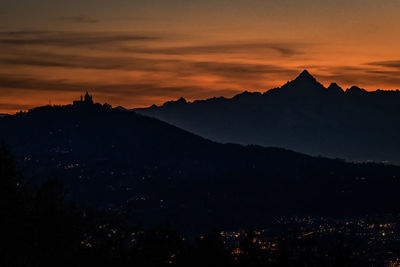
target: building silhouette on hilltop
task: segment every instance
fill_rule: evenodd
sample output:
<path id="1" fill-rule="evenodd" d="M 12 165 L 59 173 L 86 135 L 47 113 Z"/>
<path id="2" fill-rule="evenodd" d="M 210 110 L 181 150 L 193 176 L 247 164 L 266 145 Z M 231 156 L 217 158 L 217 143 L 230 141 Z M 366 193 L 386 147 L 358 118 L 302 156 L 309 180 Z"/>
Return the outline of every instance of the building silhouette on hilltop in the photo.
<path id="1" fill-rule="evenodd" d="M 73 105 L 92 105 L 94 104 L 92 96 L 91 96 L 87 91 L 85 95 L 80 97 L 80 100 L 77 100 L 73 101 Z"/>

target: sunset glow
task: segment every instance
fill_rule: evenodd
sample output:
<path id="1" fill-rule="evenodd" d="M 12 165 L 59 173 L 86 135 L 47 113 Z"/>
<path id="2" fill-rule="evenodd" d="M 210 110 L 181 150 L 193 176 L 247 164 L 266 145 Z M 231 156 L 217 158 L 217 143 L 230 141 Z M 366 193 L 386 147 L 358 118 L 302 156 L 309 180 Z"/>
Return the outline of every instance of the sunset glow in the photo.
<path id="1" fill-rule="evenodd" d="M 328 1 L 308 0 L 297 1 L 293 0 L 270 1 L 252 0 L 191 1 L 171 0 L 127 1 L 123 0 L 109 1 L 104 0 L 59 2 L 47 0 L 30 1 L 26 0 L 0 2 L 0 45 L 2 52 L 0 56 L 0 113 L 13 113 L 40 105 L 69 103 L 86 90 L 90 91 L 98 102 L 107 102 L 115 106 L 121 105 L 130 108 L 147 106 L 182 97 L 190 100 L 221 96 L 230 97 L 242 91 L 266 91 L 296 77 L 303 69 L 307 69 L 326 86 L 335 81 L 344 88 L 357 85 L 368 90 L 400 88 L 400 16 L 400 2 L 396 0 L 332 0 Z"/>

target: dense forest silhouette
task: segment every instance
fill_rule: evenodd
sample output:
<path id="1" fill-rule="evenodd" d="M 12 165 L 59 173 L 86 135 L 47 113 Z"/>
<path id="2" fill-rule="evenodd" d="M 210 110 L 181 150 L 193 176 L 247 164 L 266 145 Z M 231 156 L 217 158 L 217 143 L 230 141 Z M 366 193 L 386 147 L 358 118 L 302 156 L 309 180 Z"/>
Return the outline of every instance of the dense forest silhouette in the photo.
<path id="1" fill-rule="evenodd" d="M 0 242 L 0 266 L 173 266 L 365 266 L 369 265 L 368 259 L 374 258 L 374 266 L 381 266 L 388 262 L 380 259 L 384 248 L 371 246 L 368 242 L 362 243 L 356 239 L 349 238 L 348 233 L 333 233 L 326 236 L 307 237 L 303 239 L 298 239 L 304 229 L 290 223 L 280 223 L 272 249 L 257 245 L 263 242 L 259 232 L 249 229 L 243 232 L 232 242 L 224 238 L 224 234 L 218 230 L 210 231 L 205 234 L 187 238 L 167 225 L 160 225 L 151 229 L 145 229 L 133 223 L 129 210 L 111 211 L 102 211 L 91 208 L 80 209 L 65 199 L 65 190 L 60 182 L 55 178 L 48 179 L 37 187 L 27 184 L 19 173 L 10 151 L 2 144 L 0 150 L 0 200 L 2 216 L 0 223 L 2 235 Z M 398 242 L 388 246 L 395 253 L 392 257 L 398 256 Z M 370 249 L 372 254 L 366 254 Z"/>
<path id="2" fill-rule="evenodd" d="M 312 155 L 320 155 L 333 158 L 341 158 L 353 161 L 388 161 L 400 165 L 400 142 L 397 134 L 400 130 L 398 119 L 400 115 L 400 92 L 379 90 L 369 92 L 356 86 L 344 90 L 334 82 L 326 88 L 305 70 L 294 80 L 287 83 L 281 87 L 269 90 L 263 93 L 255 92 L 245 92 L 228 99 L 223 97 L 188 102 L 182 98 L 176 101 L 170 101 L 161 106 L 153 106 L 149 108 L 134 109 L 139 113 L 157 118 L 209 139 L 223 143 L 254 144 L 284 148 Z"/>

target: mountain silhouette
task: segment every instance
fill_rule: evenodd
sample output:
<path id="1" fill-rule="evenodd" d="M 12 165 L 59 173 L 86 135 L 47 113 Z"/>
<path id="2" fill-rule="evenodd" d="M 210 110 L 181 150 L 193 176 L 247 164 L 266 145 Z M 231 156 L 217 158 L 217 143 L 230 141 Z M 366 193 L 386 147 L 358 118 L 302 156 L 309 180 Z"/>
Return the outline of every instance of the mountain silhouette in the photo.
<path id="1" fill-rule="evenodd" d="M 263 93 L 246 91 L 231 98 L 214 98 L 205 100 L 189 102 L 184 101 L 169 102 L 161 106 L 154 106 L 147 108 L 135 109 L 137 113 L 157 118 L 204 137 L 219 142 L 230 142 L 242 144 L 256 144 L 264 146 L 280 147 L 312 155 L 318 155 L 355 161 L 388 161 L 400 165 L 400 141 L 396 133 L 400 131 L 398 120 L 400 116 L 400 92 L 379 90 L 370 92 L 356 86 L 344 90 L 334 82 L 327 88 L 317 81 L 308 71 L 304 70 L 297 78 L 280 87 L 269 90 Z"/>
<path id="2" fill-rule="evenodd" d="M 281 86 L 280 90 L 284 90 L 289 89 L 297 90 L 301 87 L 303 94 L 305 90 L 315 90 L 324 89 L 323 85 L 316 80 L 307 70 L 304 70 L 299 76 L 292 81 L 289 82 L 282 87 Z"/>
<path id="3" fill-rule="evenodd" d="M 336 83 L 331 83 L 327 89 L 331 92 L 334 93 L 344 93 L 343 89 Z"/>
<path id="4" fill-rule="evenodd" d="M 322 158 L 316 158 L 282 149 L 215 143 L 156 119 L 104 105 L 75 100 L 74 105 L 36 108 L 28 112 L 0 118 L 0 139 L 10 146 L 27 181 L 32 184 L 38 184 L 50 177 L 57 177 L 66 185 L 68 197 L 82 207 L 92 206 L 104 209 L 121 209 L 127 206 L 132 207 L 133 217 L 147 225 L 169 222 L 187 232 L 217 227 L 247 227 L 264 224 L 276 215 L 326 214 L 332 215 L 398 212 L 400 167 L 377 164 L 356 164 Z M 252 100 L 260 95 L 246 92 L 239 100 Z M 213 99 L 217 103 L 225 103 L 224 99 Z"/>

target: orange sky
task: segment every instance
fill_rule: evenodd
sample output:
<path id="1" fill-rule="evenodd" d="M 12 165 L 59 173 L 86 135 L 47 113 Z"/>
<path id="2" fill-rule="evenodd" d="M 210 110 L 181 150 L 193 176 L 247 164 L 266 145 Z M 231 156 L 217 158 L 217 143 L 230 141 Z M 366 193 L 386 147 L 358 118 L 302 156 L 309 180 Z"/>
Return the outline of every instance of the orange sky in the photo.
<path id="1" fill-rule="evenodd" d="M 278 86 L 294 78 L 305 67 L 323 83 L 337 82 L 345 88 L 356 84 L 369 90 L 400 88 L 400 1 L 394 0 L 328 0 L 324 1 L 310 0 L 224 0 L 216 1 L 150 0 L 146 1 L 126 0 L 107 1 L 103 0 L 61 1 L 39 0 L 3 0 L 0 4 L 0 111 L 10 113 L 48 103 L 57 104 L 69 103 L 87 89 L 93 94 L 96 100 L 130 108 L 159 104 L 182 96 L 190 100 L 219 96 L 231 96 L 243 90 L 262 91 Z"/>

